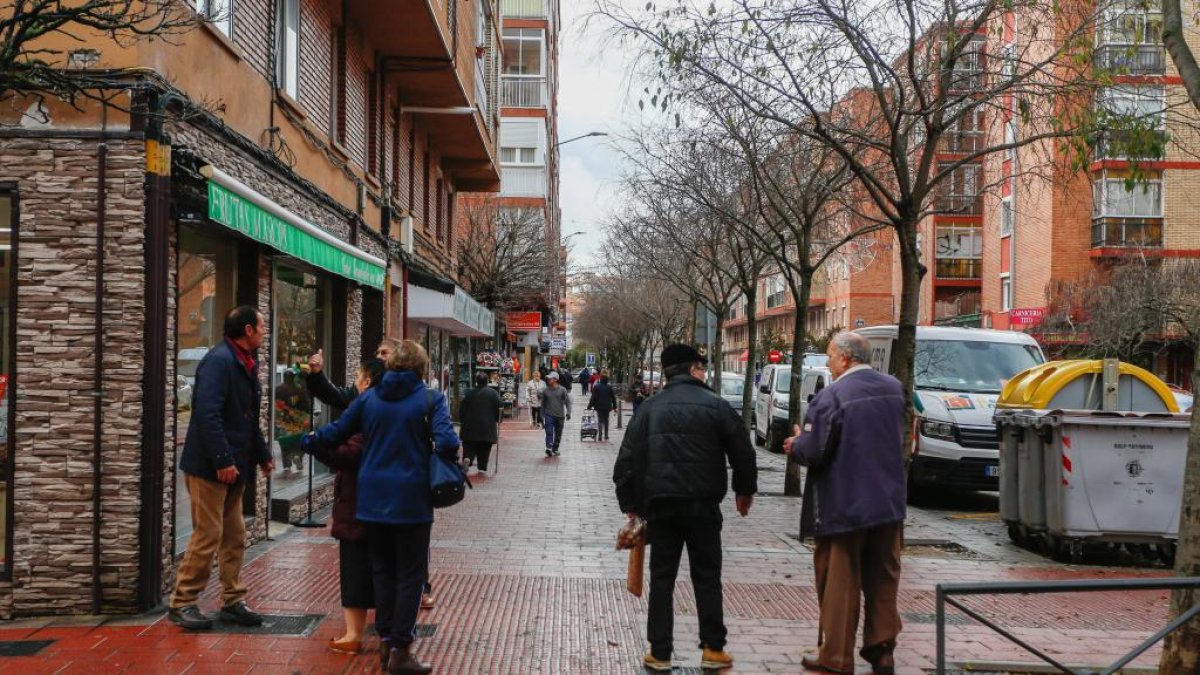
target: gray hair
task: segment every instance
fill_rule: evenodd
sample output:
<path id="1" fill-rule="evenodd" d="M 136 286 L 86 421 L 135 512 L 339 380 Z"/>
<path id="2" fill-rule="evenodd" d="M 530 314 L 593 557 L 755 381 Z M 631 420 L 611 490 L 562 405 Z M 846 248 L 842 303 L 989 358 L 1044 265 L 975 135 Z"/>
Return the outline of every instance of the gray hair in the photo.
<path id="1" fill-rule="evenodd" d="M 847 331 L 843 331 L 832 337 L 832 343 L 836 350 L 848 356 L 853 363 L 866 364 L 870 362 L 871 352 L 870 344 L 866 338 L 859 334 Z"/>

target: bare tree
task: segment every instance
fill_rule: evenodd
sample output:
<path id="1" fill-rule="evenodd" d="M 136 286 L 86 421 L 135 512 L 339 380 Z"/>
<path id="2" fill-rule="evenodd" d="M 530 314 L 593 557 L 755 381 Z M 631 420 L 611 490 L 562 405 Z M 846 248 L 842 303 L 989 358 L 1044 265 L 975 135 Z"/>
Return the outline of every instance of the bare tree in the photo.
<path id="1" fill-rule="evenodd" d="M 0 12 L 0 98 L 32 97 L 37 103 L 46 98 L 55 98 L 77 106 L 80 97 L 92 97 L 95 91 L 114 85 L 113 73 L 90 68 L 101 55 L 96 48 L 98 40 L 106 39 L 123 47 L 142 39 L 171 39 L 195 28 L 202 19 L 188 0 L 79 0 L 73 3 L 54 0 L 10 0 Z"/>
<path id="2" fill-rule="evenodd" d="M 549 278 L 545 256 L 545 220 L 543 211 L 537 208 L 501 207 L 497 197 L 484 197 L 464 202 L 464 216 L 469 226 L 468 234 L 459 241 L 458 256 L 463 284 L 473 296 L 492 309 L 507 310 L 530 306 L 545 294 Z"/>

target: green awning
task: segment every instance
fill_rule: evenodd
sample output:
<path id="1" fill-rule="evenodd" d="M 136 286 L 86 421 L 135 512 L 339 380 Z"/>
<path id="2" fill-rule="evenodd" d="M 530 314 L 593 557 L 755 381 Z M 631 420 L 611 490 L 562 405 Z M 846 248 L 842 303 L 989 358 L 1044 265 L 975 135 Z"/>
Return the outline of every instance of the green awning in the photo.
<path id="1" fill-rule="evenodd" d="M 332 236 L 319 227 L 299 217 L 231 176 L 212 166 L 205 166 L 200 170 L 208 179 L 208 214 L 209 218 L 272 248 L 322 269 L 372 288 L 383 289 L 385 282 L 386 262 Z"/>

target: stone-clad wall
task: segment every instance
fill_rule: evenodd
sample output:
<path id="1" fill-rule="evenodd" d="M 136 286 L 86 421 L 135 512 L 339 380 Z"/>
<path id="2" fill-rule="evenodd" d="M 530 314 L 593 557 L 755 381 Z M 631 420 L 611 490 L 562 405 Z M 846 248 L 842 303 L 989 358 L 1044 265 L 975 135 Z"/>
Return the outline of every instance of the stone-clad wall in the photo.
<path id="1" fill-rule="evenodd" d="M 0 616 L 91 612 L 92 576 L 92 486 L 94 351 L 98 146 L 97 139 L 0 138 L 0 181 L 17 183 L 20 198 L 16 367 L 16 393 L 13 581 L 0 584 Z M 140 435 L 142 392 L 144 293 L 143 232 L 143 144 L 137 140 L 109 140 L 104 317 L 101 552 L 102 612 L 132 611 L 137 577 Z"/>

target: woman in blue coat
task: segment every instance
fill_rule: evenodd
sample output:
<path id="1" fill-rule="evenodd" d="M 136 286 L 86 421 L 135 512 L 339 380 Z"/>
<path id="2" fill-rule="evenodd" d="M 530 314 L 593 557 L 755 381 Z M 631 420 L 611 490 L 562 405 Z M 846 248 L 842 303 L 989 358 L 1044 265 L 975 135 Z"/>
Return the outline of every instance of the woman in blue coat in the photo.
<path id="1" fill-rule="evenodd" d="M 460 442 L 455 434 L 445 396 L 427 388 L 422 378 L 429 368 L 429 356 L 417 342 L 404 341 L 388 360 L 388 371 L 377 386 L 359 395 L 337 421 L 315 432 L 313 441 L 321 447 L 334 448 L 357 433 L 364 433 L 365 444 L 358 476 L 357 519 L 366 525 L 367 541 L 373 563 L 377 631 L 382 638 L 381 657 L 388 673 L 431 673 L 431 667 L 418 661 L 411 650 L 427 567 L 433 514 L 430 485 L 430 462 L 435 451 L 451 462 L 457 461 Z"/>

